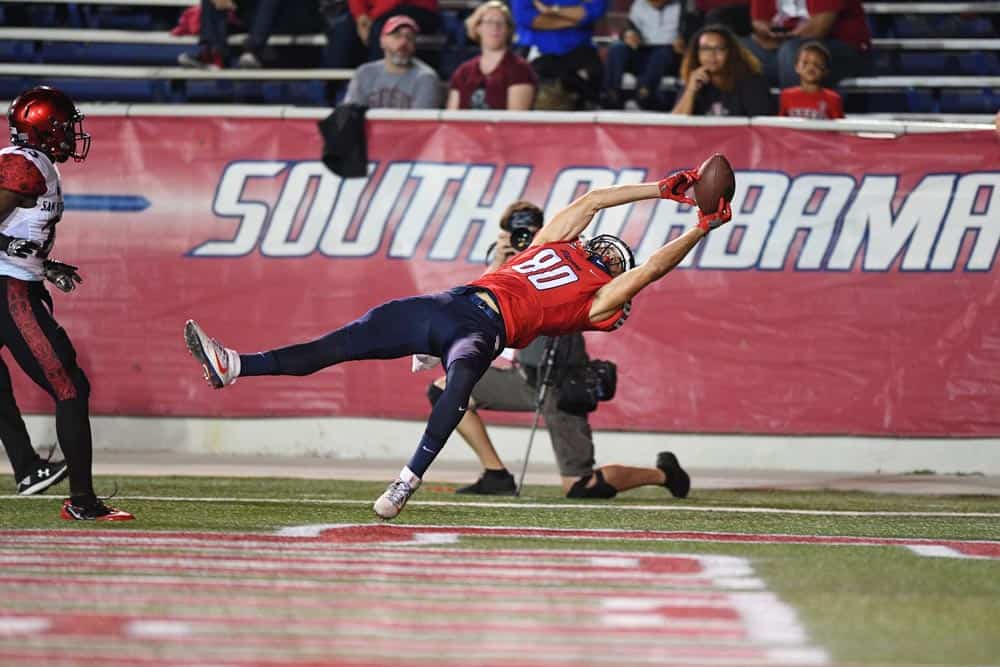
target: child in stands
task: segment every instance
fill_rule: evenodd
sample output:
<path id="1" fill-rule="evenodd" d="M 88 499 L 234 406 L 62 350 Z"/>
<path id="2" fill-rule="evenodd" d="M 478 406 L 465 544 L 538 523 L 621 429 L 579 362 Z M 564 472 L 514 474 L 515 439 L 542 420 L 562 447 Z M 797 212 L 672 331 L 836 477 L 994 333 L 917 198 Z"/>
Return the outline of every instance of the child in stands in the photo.
<path id="1" fill-rule="evenodd" d="M 842 101 L 840 95 L 835 91 L 821 85 L 829 70 L 831 62 L 830 51 L 819 41 L 810 41 L 802 44 L 798 51 L 795 69 L 800 79 L 800 86 L 783 89 L 780 94 L 779 115 L 812 119 L 835 119 L 844 117 Z"/>

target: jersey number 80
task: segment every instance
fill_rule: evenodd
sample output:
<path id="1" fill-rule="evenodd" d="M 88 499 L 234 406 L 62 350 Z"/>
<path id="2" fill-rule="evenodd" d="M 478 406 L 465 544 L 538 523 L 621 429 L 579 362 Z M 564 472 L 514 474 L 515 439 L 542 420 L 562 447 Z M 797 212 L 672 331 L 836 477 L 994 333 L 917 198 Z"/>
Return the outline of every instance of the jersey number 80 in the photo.
<path id="1" fill-rule="evenodd" d="M 578 276 L 570 265 L 562 263 L 562 259 L 552 248 L 545 248 L 526 261 L 511 266 L 513 270 L 527 277 L 534 287 L 539 290 L 547 290 L 578 281 Z"/>

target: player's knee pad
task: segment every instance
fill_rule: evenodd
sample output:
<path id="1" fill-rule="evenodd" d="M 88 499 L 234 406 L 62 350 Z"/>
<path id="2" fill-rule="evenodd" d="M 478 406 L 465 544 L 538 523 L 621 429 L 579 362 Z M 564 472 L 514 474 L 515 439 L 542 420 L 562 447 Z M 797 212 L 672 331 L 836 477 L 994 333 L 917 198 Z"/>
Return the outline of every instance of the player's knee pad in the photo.
<path id="1" fill-rule="evenodd" d="M 443 394 L 444 390 L 432 382 L 428 387 L 427 392 L 427 397 L 432 407 L 435 405 Z"/>
<path id="2" fill-rule="evenodd" d="M 607 499 L 614 498 L 617 494 L 617 489 L 608 483 L 607 483 L 601 470 L 596 470 L 590 475 L 582 478 L 575 482 L 566 495 L 567 498 L 573 498 L 577 499 L 586 498 L 596 498 Z M 592 486 L 587 487 L 593 477 L 596 477 L 596 483 Z"/>

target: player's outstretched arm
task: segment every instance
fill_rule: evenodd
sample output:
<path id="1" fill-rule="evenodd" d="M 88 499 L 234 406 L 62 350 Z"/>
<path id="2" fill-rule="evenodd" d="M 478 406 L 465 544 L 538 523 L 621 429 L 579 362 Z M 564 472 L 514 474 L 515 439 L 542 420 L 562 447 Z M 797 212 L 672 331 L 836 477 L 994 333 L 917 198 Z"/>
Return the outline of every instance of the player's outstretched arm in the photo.
<path id="1" fill-rule="evenodd" d="M 613 315 L 645 287 L 663 277 L 677 266 L 702 238 L 712 230 L 728 222 L 733 217 L 730 205 L 724 199 L 720 199 L 717 210 L 708 214 L 698 210 L 698 223 L 656 251 L 641 265 L 616 277 L 597 292 L 591 306 L 589 315 L 592 322 L 600 322 Z"/>
<path id="2" fill-rule="evenodd" d="M 656 251 L 641 265 L 618 276 L 598 291 L 593 299 L 589 315 L 592 322 L 599 322 L 605 320 L 619 310 L 645 287 L 663 277 L 679 264 L 688 253 L 707 232 L 696 226 L 690 228 L 681 235 Z"/>
<path id="3" fill-rule="evenodd" d="M 532 245 L 540 245 L 545 243 L 574 240 L 586 229 L 599 210 L 646 199 L 665 198 L 693 205 L 695 201 L 686 195 L 687 190 L 699 180 L 696 170 L 685 170 L 654 183 L 630 184 L 593 189 L 580 197 L 558 213 L 541 229 L 534 239 Z"/>
<path id="4" fill-rule="evenodd" d="M 531 245 L 535 246 L 553 242 L 574 240 L 586 229 L 598 211 L 610 207 L 642 200 L 660 198 L 660 191 L 657 183 L 644 183 L 613 186 L 594 189 L 581 196 L 556 214 L 536 235 Z"/>

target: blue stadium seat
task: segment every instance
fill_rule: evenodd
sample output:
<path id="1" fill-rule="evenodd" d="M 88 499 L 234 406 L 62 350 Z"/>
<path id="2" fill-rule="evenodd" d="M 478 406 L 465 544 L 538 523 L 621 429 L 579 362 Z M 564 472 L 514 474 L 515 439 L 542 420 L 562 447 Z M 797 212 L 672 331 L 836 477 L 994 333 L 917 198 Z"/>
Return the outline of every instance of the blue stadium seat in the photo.
<path id="1" fill-rule="evenodd" d="M 143 65 L 176 66 L 179 53 L 192 49 L 191 45 L 90 43 L 50 42 L 43 44 L 40 55 L 42 62 L 72 64 L 77 63 L 118 65 L 122 64 Z"/>
<path id="2" fill-rule="evenodd" d="M 323 81 L 296 81 L 294 82 L 266 82 L 260 85 L 260 90 L 264 102 L 268 104 L 286 104 L 311 106 L 326 105 L 325 88 Z"/>
<path id="3" fill-rule="evenodd" d="M 186 81 L 184 92 L 184 97 L 187 102 L 207 103 L 211 102 L 232 103 L 235 96 L 235 87 L 233 81 L 193 80 Z"/>
<path id="4" fill-rule="evenodd" d="M 69 78 L 65 79 L 52 78 L 37 82 L 54 86 L 62 90 L 75 100 L 82 101 L 154 102 L 166 101 L 165 86 L 165 81 Z"/>
<path id="5" fill-rule="evenodd" d="M 155 27 L 152 15 L 149 11 L 142 8 L 132 8 L 124 9 L 117 7 L 84 7 L 83 12 L 83 20 L 88 28 L 131 30 L 149 30 Z"/>
<path id="6" fill-rule="evenodd" d="M 962 37 L 973 38 L 981 37 L 984 38 L 997 37 L 992 24 L 988 18 L 981 16 L 976 16 L 960 21 L 958 25 L 958 35 Z"/>
<path id="7" fill-rule="evenodd" d="M 0 41 L 0 61 L 7 62 L 35 62 L 37 57 L 34 51 L 34 43 L 29 41 L 23 41 L 10 40 L 6 41 Z"/>
<path id="8" fill-rule="evenodd" d="M 938 91 L 925 89 L 910 89 L 905 91 L 906 105 L 901 108 L 912 113 L 940 113 L 940 103 Z M 897 107 L 896 111 L 901 110 Z"/>
<path id="9" fill-rule="evenodd" d="M 978 52 L 964 53 L 957 56 L 958 74 L 973 75 L 981 76 L 994 75 L 1000 71 L 1000 60 L 995 52 L 977 51 Z"/>
<path id="10" fill-rule="evenodd" d="M 954 61 L 949 67 L 949 61 L 954 59 L 945 53 L 923 52 L 901 52 L 899 56 L 900 71 L 899 75 L 909 76 L 918 75 L 946 75 L 954 73 Z"/>
<path id="11" fill-rule="evenodd" d="M 27 81 L 19 77 L 0 77 L 0 99 L 11 100 L 23 91 L 32 86 L 35 82 L 31 81 Z"/>
<path id="12" fill-rule="evenodd" d="M 909 38 L 939 36 L 940 35 L 934 35 L 934 31 L 929 24 L 928 17 L 923 15 L 898 15 L 894 21 L 894 32 L 896 37 L 903 38 Z"/>
<path id="13" fill-rule="evenodd" d="M 946 90 L 941 93 L 940 112 L 945 113 L 992 114 L 997 110 L 996 100 L 1000 100 L 1000 94 L 993 90 L 963 91 L 952 91 Z"/>

